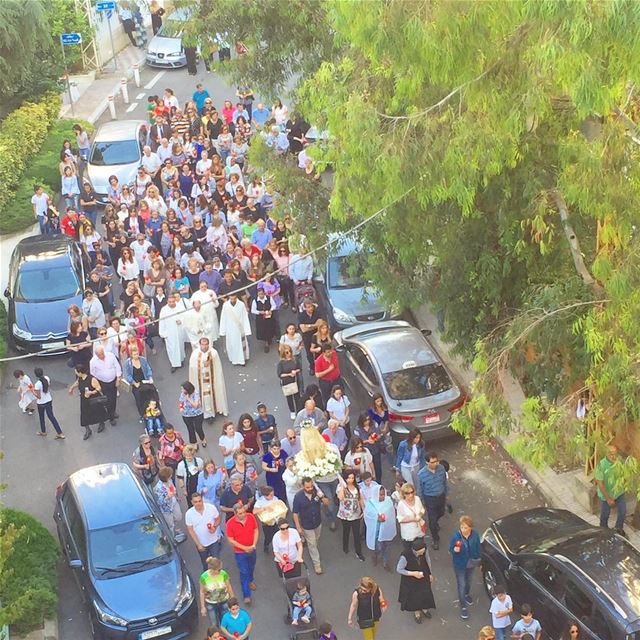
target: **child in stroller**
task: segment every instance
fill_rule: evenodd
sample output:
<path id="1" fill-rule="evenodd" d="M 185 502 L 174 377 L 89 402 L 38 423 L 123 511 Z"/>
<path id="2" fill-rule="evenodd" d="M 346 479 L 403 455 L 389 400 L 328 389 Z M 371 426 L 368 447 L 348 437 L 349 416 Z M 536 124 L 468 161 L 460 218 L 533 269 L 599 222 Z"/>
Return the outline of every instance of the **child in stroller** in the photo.
<path id="1" fill-rule="evenodd" d="M 155 435 L 154 436 L 158 437 L 164 434 L 163 416 L 156 399 L 153 398 L 148 401 L 144 414 L 146 431 L 149 436 Z"/>
<path id="2" fill-rule="evenodd" d="M 308 624 L 313 612 L 311 595 L 308 590 L 307 585 L 304 581 L 297 581 L 297 589 L 292 598 L 293 609 L 292 614 L 292 625 L 299 625 L 299 618 L 303 623 Z"/>

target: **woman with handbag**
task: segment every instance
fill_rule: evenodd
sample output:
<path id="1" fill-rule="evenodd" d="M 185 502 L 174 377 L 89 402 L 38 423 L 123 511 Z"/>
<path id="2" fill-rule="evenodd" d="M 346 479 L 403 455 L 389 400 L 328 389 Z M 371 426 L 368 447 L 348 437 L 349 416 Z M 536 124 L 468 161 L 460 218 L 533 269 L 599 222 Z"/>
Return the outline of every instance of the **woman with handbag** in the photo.
<path id="1" fill-rule="evenodd" d="M 301 573 L 301 566 L 303 563 L 303 544 L 299 533 L 295 528 L 291 528 L 286 519 L 282 518 L 276 522 L 277 530 L 273 537 L 272 542 L 275 563 L 280 577 L 284 575 L 285 579 L 300 577 Z"/>
<path id="2" fill-rule="evenodd" d="M 102 389 L 99 381 L 89 373 L 89 367 L 85 364 L 80 364 L 75 367 L 76 376 L 76 380 L 69 388 L 69 395 L 73 394 L 76 387 L 79 391 L 80 399 L 80 424 L 86 429 L 82 440 L 87 440 L 92 434 L 91 426 L 98 423 L 98 432 L 104 431 L 107 413 L 108 398 L 102 393 Z"/>
<path id="3" fill-rule="evenodd" d="M 150 436 L 146 433 L 139 436 L 139 446 L 133 451 L 132 464 L 134 471 L 140 475 L 144 483 L 148 486 L 153 486 L 156 482 L 160 468 L 156 451 L 151 443 Z"/>
<path id="4" fill-rule="evenodd" d="M 176 467 L 176 476 L 178 480 L 178 484 L 184 493 L 188 507 L 192 507 L 191 497 L 197 490 L 199 477 L 204 467 L 203 459 L 196 456 L 196 445 L 188 444 L 182 450 L 183 457 Z"/>
<path id="5" fill-rule="evenodd" d="M 348 625 L 354 627 L 354 615 L 355 613 L 357 623 L 362 632 L 363 640 L 375 640 L 376 634 L 383 611 L 386 609 L 387 605 L 381 590 L 374 580 L 370 577 L 366 576 L 361 578 L 359 586 L 353 593 L 350 607 L 348 615 Z"/>
<path id="6" fill-rule="evenodd" d="M 290 418 L 295 419 L 296 415 L 303 407 L 300 395 L 300 388 L 301 382 L 300 378 L 301 370 L 300 366 L 294 356 L 290 346 L 281 344 L 280 349 L 281 358 L 278 363 L 277 368 L 277 374 L 290 411 Z"/>
<path id="7" fill-rule="evenodd" d="M 423 539 L 426 532 L 425 509 L 420 499 L 415 493 L 415 487 L 410 483 L 405 483 L 400 487 L 396 485 L 397 489 L 396 493 L 399 493 L 401 497 L 397 505 L 397 519 L 400 526 L 400 534 L 404 544 L 405 549 L 409 548 L 412 542 L 418 539 Z"/>
<path id="8" fill-rule="evenodd" d="M 180 413 L 188 431 L 189 439 L 189 444 L 197 445 L 197 437 L 199 437 L 203 448 L 206 448 L 207 443 L 203 428 L 204 414 L 199 393 L 190 381 L 184 381 L 181 386 L 181 391 L 178 404 Z"/>

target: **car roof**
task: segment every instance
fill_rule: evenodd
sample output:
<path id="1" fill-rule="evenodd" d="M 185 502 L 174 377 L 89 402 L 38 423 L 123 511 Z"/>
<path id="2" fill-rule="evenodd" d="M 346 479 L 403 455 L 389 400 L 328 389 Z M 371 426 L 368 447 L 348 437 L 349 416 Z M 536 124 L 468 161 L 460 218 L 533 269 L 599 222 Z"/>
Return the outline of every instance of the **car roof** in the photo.
<path id="1" fill-rule="evenodd" d="M 75 242 L 67 236 L 62 234 L 54 234 L 56 235 L 32 236 L 22 239 L 15 247 L 14 252 L 18 258 L 21 265 L 21 269 L 31 270 L 40 268 L 40 263 L 45 260 L 55 262 L 64 262 L 67 255 L 74 250 Z"/>
<path id="2" fill-rule="evenodd" d="M 640 620 L 640 551 L 620 535 L 604 529 L 593 527 L 581 534 L 577 534 L 570 539 L 558 543 L 547 552 L 553 555 L 560 562 L 571 565 L 574 570 L 584 575 L 602 595 L 612 603 L 619 614 L 629 623 Z"/>
<path id="3" fill-rule="evenodd" d="M 588 523 L 574 514 L 566 510 L 541 507 L 533 509 L 516 512 L 494 521 L 493 526 L 497 531 L 508 550 L 515 554 L 527 551 L 534 552 L 543 550 L 579 532 L 591 528 Z"/>
<path id="4" fill-rule="evenodd" d="M 148 516 L 150 512 L 149 504 L 130 468 L 125 463 L 107 463 L 84 468 L 71 474 L 68 481 L 78 499 L 78 505 L 84 515 L 88 531 L 100 529 L 135 520 Z"/>
<path id="5" fill-rule="evenodd" d="M 336 257 L 341 257 L 351 255 L 357 251 L 361 250 L 362 246 L 353 236 L 349 234 L 332 233 L 328 235 L 328 240 L 332 243 L 328 249 L 327 253 L 329 258 Z"/>
<path id="6" fill-rule="evenodd" d="M 388 322 L 366 323 L 342 332 L 344 338 L 358 343 L 367 349 L 376 360 L 382 374 L 440 362 L 439 358 L 425 338 L 421 331 L 404 321 L 386 321 Z"/>
<path id="7" fill-rule="evenodd" d="M 107 122 L 101 125 L 95 135 L 94 140 L 96 142 L 105 141 L 126 140 L 130 139 L 137 140 L 137 128 L 142 125 L 146 125 L 145 121 L 139 120 L 120 120 Z"/>

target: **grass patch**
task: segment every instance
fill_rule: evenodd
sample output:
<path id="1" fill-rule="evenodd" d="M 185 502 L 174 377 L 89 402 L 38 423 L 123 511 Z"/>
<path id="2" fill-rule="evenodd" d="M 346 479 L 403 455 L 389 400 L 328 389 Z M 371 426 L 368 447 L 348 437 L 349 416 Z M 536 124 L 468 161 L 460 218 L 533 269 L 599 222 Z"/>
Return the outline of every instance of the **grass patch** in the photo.
<path id="1" fill-rule="evenodd" d="M 64 140 L 69 138 L 75 146 L 75 136 L 72 128 L 75 123 L 80 123 L 90 136 L 94 129 L 90 123 L 81 120 L 59 119 L 51 128 L 40 150 L 25 171 L 14 194 L 12 201 L 5 211 L 0 212 L 0 234 L 6 234 L 18 232 L 28 228 L 35 223 L 31 202 L 34 184 L 41 184 L 52 198 L 59 191 L 61 182 L 58 166 L 60 161 L 60 151 Z"/>

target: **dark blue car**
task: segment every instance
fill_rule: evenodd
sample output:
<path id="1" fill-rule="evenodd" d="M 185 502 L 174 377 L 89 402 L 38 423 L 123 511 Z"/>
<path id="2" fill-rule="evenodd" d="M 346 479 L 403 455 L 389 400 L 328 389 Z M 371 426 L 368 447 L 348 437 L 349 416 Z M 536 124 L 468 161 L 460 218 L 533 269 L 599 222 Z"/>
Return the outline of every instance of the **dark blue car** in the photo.
<path id="1" fill-rule="evenodd" d="M 196 624 L 197 608 L 195 588 L 164 519 L 148 489 L 140 483 L 128 466 L 122 463 L 109 463 L 82 469 L 72 474 L 57 490 L 54 517 L 63 553 L 74 574 L 86 603 L 95 640 L 175 640 L 189 637 Z"/>
<path id="2" fill-rule="evenodd" d="M 19 350 L 32 353 L 51 348 L 52 352 L 64 350 L 68 327 L 68 307 L 72 304 L 80 306 L 85 282 L 85 271 L 82 251 L 74 240 L 65 235 L 56 234 L 26 237 L 15 246 L 10 262 L 8 286 L 4 293 L 8 300 L 8 328 L 12 344 Z"/>

